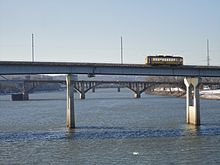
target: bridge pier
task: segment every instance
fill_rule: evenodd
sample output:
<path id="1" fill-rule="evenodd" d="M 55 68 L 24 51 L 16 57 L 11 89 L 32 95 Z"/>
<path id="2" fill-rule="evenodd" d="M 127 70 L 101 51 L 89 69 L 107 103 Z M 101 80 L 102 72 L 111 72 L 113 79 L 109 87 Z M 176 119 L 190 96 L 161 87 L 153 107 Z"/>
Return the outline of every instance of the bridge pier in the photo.
<path id="1" fill-rule="evenodd" d="M 85 99 L 85 92 L 82 91 L 80 94 L 80 99 Z"/>
<path id="2" fill-rule="evenodd" d="M 28 93 L 21 93 L 17 94 L 12 94 L 11 97 L 12 101 L 25 101 L 29 100 L 29 96 Z"/>
<path id="3" fill-rule="evenodd" d="M 201 79 L 198 77 L 186 77 L 184 80 L 184 82 L 186 86 L 187 93 L 186 94 L 186 121 L 188 124 L 199 125 L 200 125 L 200 101 L 199 90 L 199 86 Z"/>
<path id="4" fill-rule="evenodd" d="M 141 94 L 142 93 L 138 92 L 134 94 L 134 98 L 141 98 Z"/>
<path id="5" fill-rule="evenodd" d="M 80 98 L 81 99 L 85 99 L 85 86 L 87 86 L 86 82 L 82 82 L 81 85 Z"/>
<path id="6" fill-rule="evenodd" d="M 28 89 L 28 85 L 25 81 L 24 83 L 23 90 L 22 96 L 23 94 L 23 100 L 29 100 L 29 94 Z"/>
<path id="7" fill-rule="evenodd" d="M 93 94 L 95 91 L 95 87 L 93 87 L 92 90 Z"/>
<path id="8" fill-rule="evenodd" d="M 26 92 L 22 93 L 23 95 L 23 100 L 29 100 L 29 94 Z"/>
<path id="9" fill-rule="evenodd" d="M 74 89 L 73 78 L 72 74 L 68 74 L 66 78 L 67 94 L 67 109 L 66 116 L 67 114 L 66 118 L 67 116 L 66 122 L 67 128 L 75 128 L 75 121 L 74 106 Z"/>

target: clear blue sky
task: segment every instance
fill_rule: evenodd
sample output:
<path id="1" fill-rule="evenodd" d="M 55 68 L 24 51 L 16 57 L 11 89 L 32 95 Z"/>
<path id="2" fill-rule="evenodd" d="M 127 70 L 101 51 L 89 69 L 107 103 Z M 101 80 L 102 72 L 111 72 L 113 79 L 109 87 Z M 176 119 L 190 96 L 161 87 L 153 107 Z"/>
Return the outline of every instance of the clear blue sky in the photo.
<path id="1" fill-rule="evenodd" d="M 120 63 L 120 36 L 123 36 L 124 54 L 124 63 L 144 63 L 145 55 L 168 54 L 184 56 L 184 63 L 189 64 L 206 65 L 206 39 L 208 38 L 210 42 L 210 47 L 211 65 L 220 65 L 220 0 L 0 0 L 0 60 L 20 60 L 31 61 L 31 34 L 34 33 L 35 37 L 35 55 L 36 61 L 96 62 Z"/>

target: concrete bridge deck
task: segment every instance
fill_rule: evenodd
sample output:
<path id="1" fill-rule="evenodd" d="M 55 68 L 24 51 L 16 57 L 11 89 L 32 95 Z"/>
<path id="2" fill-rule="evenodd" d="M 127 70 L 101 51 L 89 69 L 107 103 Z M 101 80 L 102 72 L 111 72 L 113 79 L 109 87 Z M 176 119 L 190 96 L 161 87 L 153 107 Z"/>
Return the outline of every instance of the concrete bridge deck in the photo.
<path id="1" fill-rule="evenodd" d="M 198 66 L 194 65 L 172 66 L 154 66 L 142 64 L 123 64 L 101 63 L 80 63 L 58 62 L 32 62 L 10 61 L 0 61 L 0 75 L 19 74 L 78 74 L 101 75 L 125 75 L 154 76 L 170 76 L 203 77 L 220 77 L 220 66 Z"/>

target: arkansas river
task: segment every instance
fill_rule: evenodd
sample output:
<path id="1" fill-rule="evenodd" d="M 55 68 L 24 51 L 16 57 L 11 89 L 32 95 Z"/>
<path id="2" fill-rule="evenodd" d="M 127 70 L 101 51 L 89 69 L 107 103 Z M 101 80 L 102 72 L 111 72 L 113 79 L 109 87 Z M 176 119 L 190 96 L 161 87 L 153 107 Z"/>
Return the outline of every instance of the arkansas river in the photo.
<path id="1" fill-rule="evenodd" d="M 119 94 L 116 89 L 97 89 L 95 93 L 90 92 L 86 94 L 86 100 L 80 100 L 78 94 L 75 92 L 75 101 L 76 129 L 70 131 L 66 127 L 66 95 L 65 91 L 45 93 L 38 93 L 30 94 L 30 101 L 11 101 L 9 95 L 0 95 L 0 164 L 45 164 L 104 165 L 113 164 L 118 165 L 135 164 L 205 164 L 220 164 L 220 100 L 200 100 L 201 122 L 201 126 L 197 127 L 185 124 L 185 99 L 183 98 L 156 96 L 142 94 L 142 98 L 134 100 L 132 92 L 123 88 Z"/>

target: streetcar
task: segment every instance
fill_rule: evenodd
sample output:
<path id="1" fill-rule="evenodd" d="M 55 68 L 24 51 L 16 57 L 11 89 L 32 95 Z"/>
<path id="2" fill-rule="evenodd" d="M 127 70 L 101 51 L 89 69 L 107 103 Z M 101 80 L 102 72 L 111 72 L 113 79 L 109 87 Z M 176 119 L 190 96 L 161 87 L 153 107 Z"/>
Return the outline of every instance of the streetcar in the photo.
<path id="1" fill-rule="evenodd" d="M 174 56 L 164 55 L 166 56 L 162 55 L 158 55 L 156 56 L 147 56 L 146 59 L 145 64 L 150 65 L 174 65 L 178 66 L 179 65 L 183 65 L 183 57 L 179 56 Z"/>

